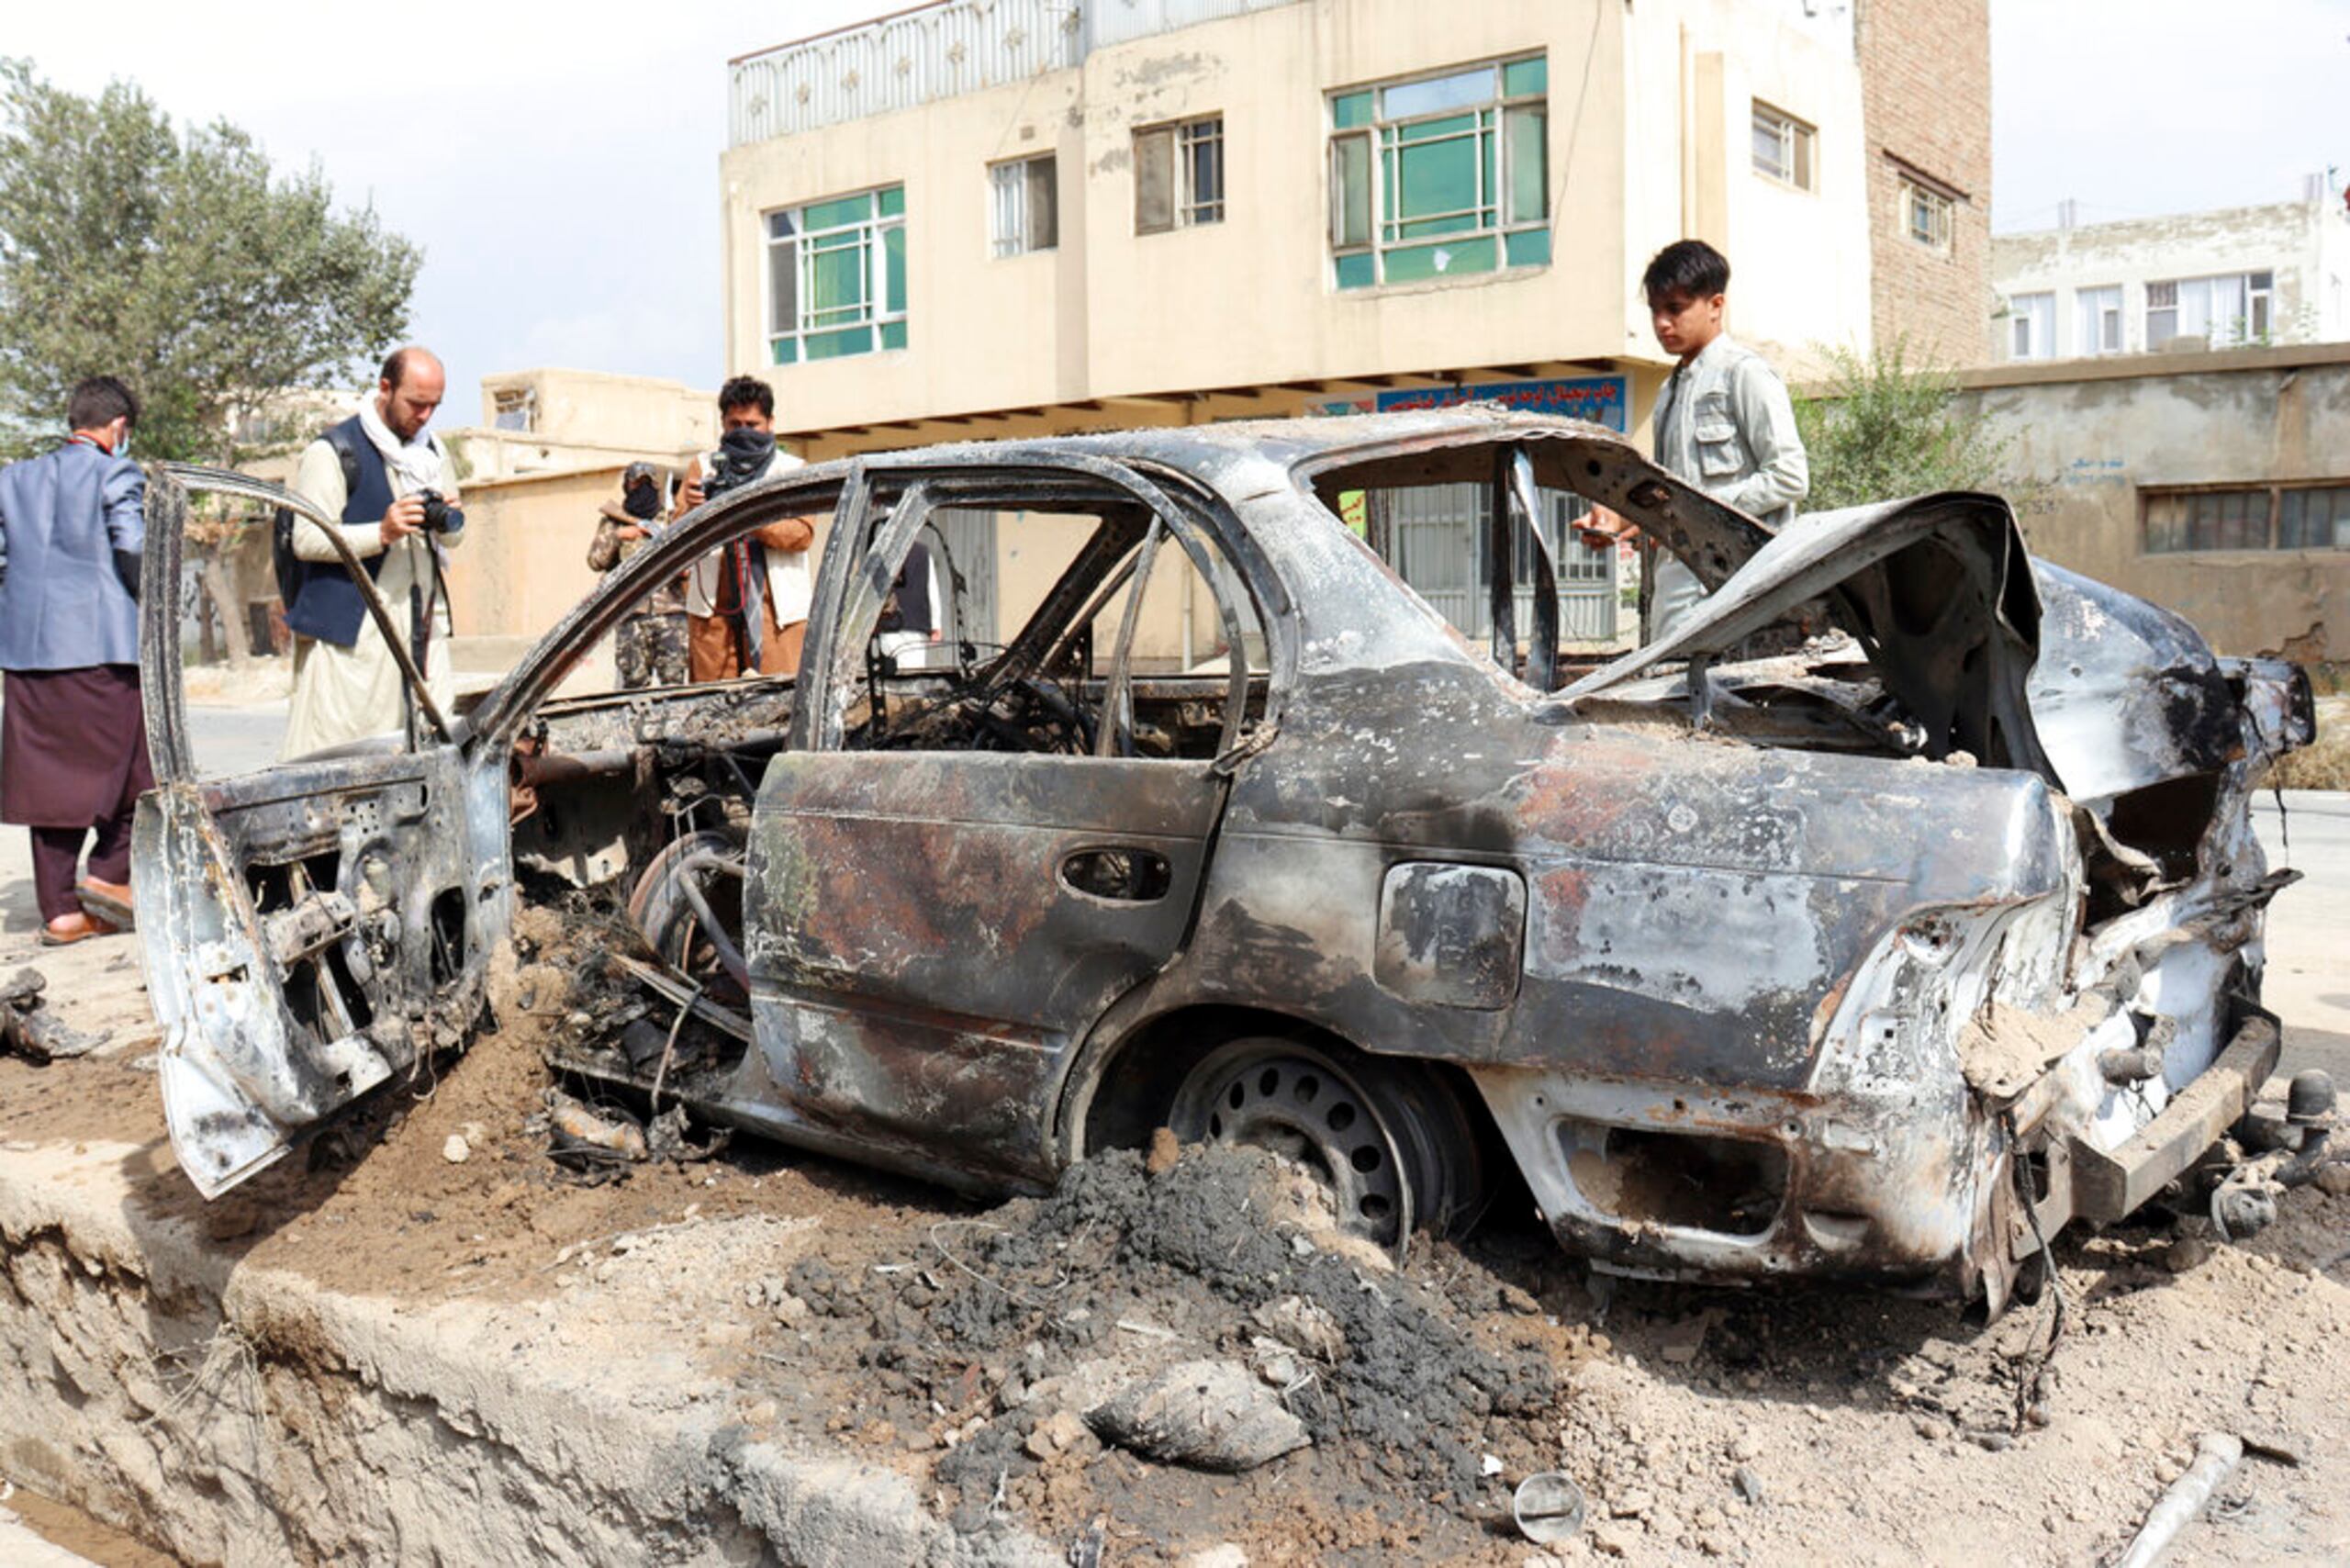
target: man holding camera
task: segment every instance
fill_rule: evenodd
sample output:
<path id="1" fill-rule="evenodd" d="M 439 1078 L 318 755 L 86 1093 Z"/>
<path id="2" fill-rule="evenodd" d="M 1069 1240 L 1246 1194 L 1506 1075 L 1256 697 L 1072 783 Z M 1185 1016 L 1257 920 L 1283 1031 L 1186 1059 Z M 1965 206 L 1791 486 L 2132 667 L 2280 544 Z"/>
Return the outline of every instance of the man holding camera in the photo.
<path id="1" fill-rule="evenodd" d="M 687 578 L 690 678 L 697 683 L 731 679 L 742 674 L 794 675 L 798 671 L 812 592 L 811 552 L 815 532 L 812 518 L 787 518 L 755 529 L 698 561 Z M 773 391 L 767 382 L 740 375 L 726 382 L 718 396 L 723 434 L 718 449 L 693 461 L 678 496 L 677 512 L 680 516 L 716 496 L 802 467 L 802 461 L 777 447 L 773 433 Z"/>
<path id="2" fill-rule="evenodd" d="M 462 543 L 464 523 L 453 465 L 437 440 L 423 429 L 443 398 L 446 373 L 435 356 L 420 347 L 403 347 L 383 362 L 378 387 L 354 416 L 323 433 L 301 455 L 292 489 L 340 523 L 340 534 L 364 568 L 412 651 L 436 702 L 445 710 L 451 699 L 448 614 L 440 553 Z M 283 756 L 292 757 L 404 727 L 406 691 L 403 677 L 348 567 L 318 524 L 297 517 L 285 533 L 279 564 L 287 624 L 297 634 L 294 686 Z"/>

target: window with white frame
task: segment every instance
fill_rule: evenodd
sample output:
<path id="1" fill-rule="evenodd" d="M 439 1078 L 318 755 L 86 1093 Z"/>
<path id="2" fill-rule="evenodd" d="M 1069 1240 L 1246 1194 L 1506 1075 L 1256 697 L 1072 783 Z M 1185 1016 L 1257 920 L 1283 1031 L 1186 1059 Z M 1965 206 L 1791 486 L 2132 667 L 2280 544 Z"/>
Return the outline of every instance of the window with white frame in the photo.
<path id="1" fill-rule="evenodd" d="M 2119 285 L 2076 289 L 2076 354 L 2087 356 L 2118 353 L 2123 349 L 2121 290 Z"/>
<path id="2" fill-rule="evenodd" d="M 2054 358 L 2054 295 L 2050 292 L 2012 296 L 2009 300 L 2009 359 L 2015 361 L 2040 360 Z"/>
<path id="3" fill-rule="evenodd" d="M 1900 181 L 1901 203 L 1907 234 L 1914 242 L 1932 249 L 1945 251 L 1951 249 L 1954 204 L 1952 196 L 1905 176 Z"/>
<path id="4" fill-rule="evenodd" d="M 891 185 L 767 213 L 767 327 L 771 364 L 783 364 L 906 347 L 907 338 L 903 186 Z"/>
<path id="5" fill-rule="evenodd" d="M 1334 93 L 1329 95 L 1330 234 L 1334 283 L 1342 289 L 1472 274 L 1549 263 L 1547 57 L 1537 54 Z"/>
<path id="6" fill-rule="evenodd" d="M 2203 339 L 2213 348 L 2266 341 L 2272 329 L 2273 272 L 2264 271 L 2211 276 L 2154 281 L 2147 284 L 2146 347 L 2156 350 L 2176 339 Z"/>
<path id="7" fill-rule="evenodd" d="M 1136 129 L 1134 135 L 1136 179 L 1136 233 L 1146 234 L 1224 221 L 1225 195 L 1224 130 L 1221 115 Z"/>
<path id="8" fill-rule="evenodd" d="M 990 165 L 992 255 L 1000 258 L 1052 249 L 1058 244 L 1056 155 L 1045 154 Z"/>
<path id="9" fill-rule="evenodd" d="M 1814 172 L 1815 128 L 1757 99 L 1751 105 L 1752 165 L 1758 174 L 1807 191 L 1816 189 Z"/>

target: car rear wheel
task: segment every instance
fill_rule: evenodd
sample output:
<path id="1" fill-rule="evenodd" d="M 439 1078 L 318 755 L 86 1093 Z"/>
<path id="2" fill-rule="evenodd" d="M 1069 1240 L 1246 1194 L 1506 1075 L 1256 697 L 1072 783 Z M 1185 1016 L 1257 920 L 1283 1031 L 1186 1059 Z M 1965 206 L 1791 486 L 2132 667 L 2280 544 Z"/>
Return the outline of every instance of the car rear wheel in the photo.
<path id="1" fill-rule="evenodd" d="M 1417 1226 L 1443 1233 L 1464 1223 L 1482 1183 L 1478 1139 L 1455 1097 L 1419 1064 L 1382 1060 L 1337 1046 L 1281 1036 L 1250 1036 L 1232 1040 L 1207 1054 L 1187 1073 L 1174 1093 L 1168 1124 L 1181 1139 L 1260 1148 L 1305 1167 L 1330 1191 L 1340 1227 L 1385 1248 L 1395 1247 Z"/>

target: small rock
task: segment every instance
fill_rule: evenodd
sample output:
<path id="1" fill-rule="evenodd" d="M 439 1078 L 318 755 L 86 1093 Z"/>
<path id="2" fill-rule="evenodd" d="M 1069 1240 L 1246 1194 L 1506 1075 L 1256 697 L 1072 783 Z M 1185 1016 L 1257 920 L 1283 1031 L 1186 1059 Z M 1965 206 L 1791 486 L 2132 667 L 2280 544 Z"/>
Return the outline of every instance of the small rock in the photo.
<path id="1" fill-rule="evenodd" d="M 2165 1267 L 2174 1273 L 2187 1272 L 2205 1263 L 2214 1253 L 2214 1245 L 2209 1238 L 2198 1236 L 2183 1236 L 2173 1241 L 2164 1253 L 2162 1259 Z"/>
<path id="2" fill-rule="evenodd" d="M 1761 1447 L 1751 1435 L 1741 1433 L 1729 1444 L 1728 1453 L 1735 1463 L 1750 1462 L 1760 1456 Z"/>
<path id="3" fill-rule="evenodd" d="M 797 1295 L 787 1292 L 776 1305 L 774 1311 L 776 1319 L 788 1327 L 798 1327 L 806 1323 L 813 1315 L 813 1309 L 808 1302 Z"/>
<path id="4" fill-rule="evenodd" d="M 1971 1440 L 1985 1450 L 1994 1452 L 2004 1451 L 2014 1447 L 2015 1439 L 2011 1434 L 2000 1431 L 1976 1431 L 1969 1434 Z"/>
<path id="5" fill-rule="evenodd" d="M 1734 1489 L 1742 1499 L 1751 1506 L 1760 1506 L 1766 1497 L 1763 1484 L 1758 1473 L 1749 1466 L 1741 1464 L 1734 1470 L 1732 1477 Z"/>
<path id="6" fill-rule="evenodd" d="M 2321 1167 L 2313 1179 L 2315 1185 L 2327 1195 L 2339 1197 L 2350 1194 L 2350 1162 L 2337 1160 Z"/>
<path id="7" fill-rule="evenodd" d="M 1611 1516 L 1618 1518 L 1645 1517 L 1653 1507 L 1654 1500 L 1651 1492 L 1636 1490 L 1626 1494 L 1610 1504 Z"/>
<path id="8" fill-rule="evenodd" d="M 1287 1390 L 1299 1383 L 1301 1372 L 1295 1352 L 1281 1341 L 1259 1336 L 1251 1338 L 1251 1361 L 1259 1376 L 1268 1386 L 1277 1390 Z"/>
<path id="9" fill-rule="evenodd" d="M 1505 1283 L 1501 1286 L 1498 1294 L 1500 1306 L 1505 1310 L 1524 1316 L 1533 1316 L 1540 1313 L 1541 1308 L 1538 1299 L 1519 1286 Z"/>
<path id="10" fill-rule="evenodd" d="M 1192 1553 L 1181 1560 L 1181 1568 L 1248 1568 L 1249 1560 L 1245 1551 L 1237 1545 L 1230 1542 L 1223 1542 Z"/>
<path id="11" fill-rule="evenodd" d="M 1640 1548 L 1641 1540 L 1637 1526 L 1620 1522 L 1611 1521 L 1594 1527 L 1590 1538 L 1593 1545 L 1601 1554 L 1627 1559 Z"/>
<path id="12" fill-rule="evenodd" d="M 1057 1411 L 1038 1421 L 1024 1443 L 1024 1450 L 1032 1457 L 1042 1462 L 1067 1451 L 1087 1439 L 1090 1434 L 1083 1421 L 1071 1412 Z"/>
<path id="13" fill-rule="evenodd" d="M 1180 1141 L 1170 1128 L 1162 1126 L 1152 1131 L 1145 1160 L 1147 1173 L 1155 1176 L 1164 1174 L 1179 1162 L 1181 1152 Z"/>
<path id="14" fill-rule="evenodd" d="M 1920 1414 L 1913 1417 L 1912 1426 L 1918 1436 L 1930 1441 L 1941 1441 L 1950 1437 L 1952 1429 L 1947 1423 L 1932 1416 Z"/>
<path id="15" fill-rule="evenodd" d="M 1292 1348 L 1326 1362 L 1336 1362 L 1344 1357 L 1347 1348 L 1344 1335 L 1336 1318 L 1324 1307 L 1298 1296 L 1288 1296 L 1258 1307 L 1252 1315 L 1257 1324 Z"/>
<path id="16" fill-rule="evenodd" d="M 470 1159 L 471 1148 L 463 1135 L 453 1133 L 445 1140 L 442 1150 L 444 1159 L 453 1164 L 463 1164 Z"/>
<path id="17" fill-rule="evenodd" d="M 1304 1427 L 1245 1368 L 1232 1361 L 1198 1361 L 1181 1364 L 1129 1387 L 1088 1414 L 1087 1419 L 1098 1435 L 1150 1459 L 1222 1472 L 1242 1472 L 1311 1443 Z"/>
<path id="18" fill-rule="evenodd" d="M 1505 1468 L 1503 1462 L 1497 1456 L 1488 1453 L 1481 1456 L 1481 1473 L 1483 1477 L 1490 1478 L 1501 1475 Z"/>

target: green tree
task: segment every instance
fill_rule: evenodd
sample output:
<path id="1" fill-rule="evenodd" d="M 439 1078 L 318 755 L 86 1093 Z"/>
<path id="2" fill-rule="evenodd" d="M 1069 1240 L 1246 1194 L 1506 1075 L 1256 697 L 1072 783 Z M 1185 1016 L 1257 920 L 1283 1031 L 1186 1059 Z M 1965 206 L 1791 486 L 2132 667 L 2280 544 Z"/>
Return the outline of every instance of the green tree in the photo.
<path id="1" fill-rule="evenodd" d="M 1832 374 L 1823 391 L 1796 398 L 1796 421 L 1809 456 L 1811 482 L 1804 510 L 1824 510 L 1939 490 L 1991 488 L 2005 465 L 2009 443 L 1978 419 L 1964 415 L 1954 407 L 1955 379 L 1949 372 L 1907 364 L 1907 341 L 1898 339 L 1864 359 L 1843 348 L 1827 350 Z"/>
<path id="2" fill-rule="evenodd" d="M 58 436 L 69 387 L 85 375 L 117 374 L 131 385 L 145 404 L 135 443 L 140 455 L 238 465 L 309 434 L 279 418 L 291 394 L 350 383 L 403 335 L 421 252 L 364 208 L 337 212 L 321 170 L 280 174 L 247 134 L 223 120 L 181 131 L 136 85 L 116 81 L 95 97 L 81 97 L 39 79 L 28 62 L 0 59 L 0 450 L 16 456 Z M 235 650 L 241 612 L 229 562 L 253 520 L 216 518 L 190 522 L 191 551 Z"/>

